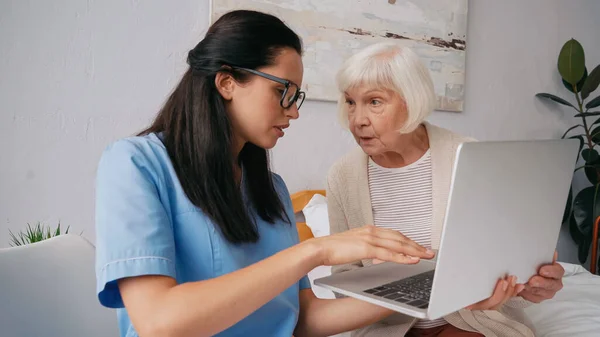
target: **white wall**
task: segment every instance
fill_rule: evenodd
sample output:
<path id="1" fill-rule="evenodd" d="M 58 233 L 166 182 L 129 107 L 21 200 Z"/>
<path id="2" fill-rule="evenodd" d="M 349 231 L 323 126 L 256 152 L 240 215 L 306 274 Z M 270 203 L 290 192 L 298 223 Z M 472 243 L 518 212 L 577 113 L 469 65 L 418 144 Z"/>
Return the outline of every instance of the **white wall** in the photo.
<path id="1" fill-rule="evenodd" d="M 65 0 L 46 1 L 4 0 L 0 2 L 0 247 L 8 246 L 8 228 L 17 231 L 29 223 L 44 221 L 52 224 L 59 220 L 93 240 L 94 180 L 96 166 L 102 149 L 112 140 L 135 133 L 149 122 L 185 68 L 185 54 L 203 35 L 208 23 L 208 1 L 182 0 L 176 2 L 119 0 L 87 1 Z M 460 113 L 434 112 L 430 121 L 453 130 L 482 140 L 555 138 L 572 123 L 571 113 L 534 99 L 534 94 L 541 91 L 566 93 L 557 83 L 556 56 L 565 40 L 575 37 L 585 46 L 590 67 L 600 63 L 600 47 L 596 34 L 600 27 L 596 17 L 600 10 L 600 2 L 593 0 L 562 1 L 558 0 L 470 0 L 468 25 L 465 111 Z M 273 153 L 274 168 L 283 176 L 292 192 L 308 188 L 321 188 L 328 166 L 353 146 L 353 140 L 336 125 L 335 106 L 331 103 L 307 101 L 302 109 L 300 119 L 294 123 Z"/>

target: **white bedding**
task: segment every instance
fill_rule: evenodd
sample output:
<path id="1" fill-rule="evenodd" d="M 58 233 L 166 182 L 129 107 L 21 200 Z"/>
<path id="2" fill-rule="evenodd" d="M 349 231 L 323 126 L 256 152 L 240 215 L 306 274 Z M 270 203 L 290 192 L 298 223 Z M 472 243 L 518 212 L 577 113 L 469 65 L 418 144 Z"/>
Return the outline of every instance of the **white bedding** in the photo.
<path id="1" fill-rule="evenodd" d="M 600 337 L 600 276 L 595 276 L 579 265 L 561 263 L 566 270 L 563 282 L 564 288 L 556 294 L 555 298 L 527 308 L 526 312 L 535 324 L 537 332 L 536 336 L 549 337 L 565 337 L 569 336 L 586 337 Z"/>

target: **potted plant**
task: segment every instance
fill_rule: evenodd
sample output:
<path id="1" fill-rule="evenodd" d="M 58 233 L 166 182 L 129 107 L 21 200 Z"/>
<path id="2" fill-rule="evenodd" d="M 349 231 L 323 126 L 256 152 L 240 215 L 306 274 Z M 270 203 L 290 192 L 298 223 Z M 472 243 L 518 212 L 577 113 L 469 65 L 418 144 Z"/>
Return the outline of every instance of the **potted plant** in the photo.
<path id="1" fill-rule="evenodd" d="M 16 234 L 9 230 L 10 240 L 10 246 L 12 247 L 25 245 L 37 242 L 44 240 L 63 234 L 68 234 L 70 225 L 62 234 L 61 230 L 61 226 L 59 222 L 55 230 L 50 228 L 52 227 L 43 225 L 39 221 L 36 225 L 32 226 L 28 223 L 26 229 Z"/>
<path id="2" fill-rule="evenodd" d="M 562 138 L 578 139 L 580 143 L 578 161 L 583 158 L 583 164 L 577 167 L 575 171 L 583 170 L 591 186 L 585 188 L 574 196 L 571 188 L 563 218 L 563 223 L 568 222 L 570 234 L 578 246 L 578 254 L 579 260 L 583 265 L 587 260 L 593 238 L 593 229 L 595 221 L 600 214 L 600 156 L 596 148 L 600 143 L 600 96 L 591 95 L 598 87 L 600 83 L 600 65 L 596 66 L 589 74 L 585 62 L 585 54 L 582 46 L 576 39 L 571 39 L 563 45 L 558 57 L 558 71 L 564 85 L 571 93 L 571 102 L 567 100 L 548 93 L 539 93 L 535 95 L 542 99 L 546 99 L 573 109 L 577 124 L 573 125 L 563 134 Z M 595 257 L 595 251 L 591 254 Z M 595 270 L 595 264 L 591 270 Z M 596 260 L 591 263 L 598 263 Z"/>

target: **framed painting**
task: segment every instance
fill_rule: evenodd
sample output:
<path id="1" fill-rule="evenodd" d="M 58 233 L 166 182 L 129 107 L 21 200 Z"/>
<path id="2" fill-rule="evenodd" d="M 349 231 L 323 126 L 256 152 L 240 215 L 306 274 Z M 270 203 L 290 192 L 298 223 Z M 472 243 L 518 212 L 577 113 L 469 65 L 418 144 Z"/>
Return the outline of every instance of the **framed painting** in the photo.
<path id="1" fill-rule="evenodd" d="M 304 54 L 303 59 L 305 70 L 302 88 L 307 94 L 307 99 L 330 101 L 337 101 L 339 94 L 335 85 L 335 74 L 342 62 L 356 51 L 370 44 L 391 39 L 414 50 L 429 69 L 433 79 L 437 98 L 437 110 L 456 111 L 463 111 L 464 93 L 468 0 L 211 0 L 210 23 L 226 12 L 237 9 L 251 9 L 273 14 L 280 18 L 302 37 L 304 45 Z"/>

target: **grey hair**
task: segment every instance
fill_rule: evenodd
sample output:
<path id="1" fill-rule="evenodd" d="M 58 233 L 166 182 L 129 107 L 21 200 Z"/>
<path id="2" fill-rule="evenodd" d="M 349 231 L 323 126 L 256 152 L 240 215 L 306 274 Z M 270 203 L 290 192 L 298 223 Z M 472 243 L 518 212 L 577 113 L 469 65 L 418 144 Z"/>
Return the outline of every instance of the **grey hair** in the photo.
<path id="1" fill-rule="evenodd" d="M 429 115 L 436 105 L 436 97 L 432 79 L 428 70 L 421 60 L 410 48 L 401 46 L 393 42 L 384 42 L 371 45 L 359 51 L 345 61 L 336 76 L 336 82 L 340 95 L 338 103 L 338 118 L 343 127 L 348 127 L 348 115 L 344 92 L 351 88 L 364 85 L 374 88 L 391 90 L 399 94 L 406 104 L 408 115 L 406 122 L 398 132 L 409 133 L 416 129 Z"/>

